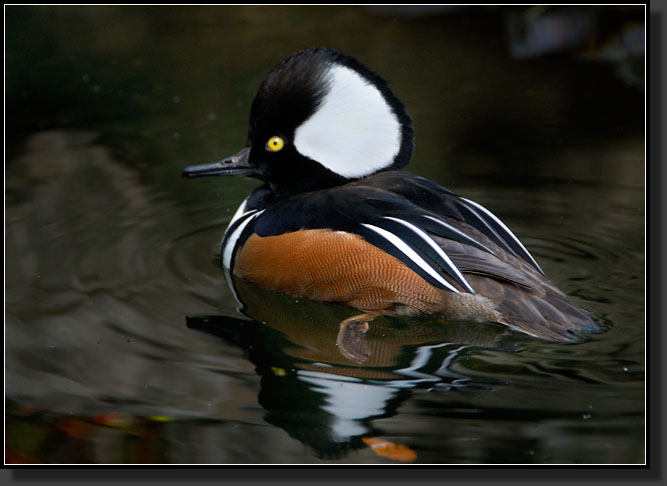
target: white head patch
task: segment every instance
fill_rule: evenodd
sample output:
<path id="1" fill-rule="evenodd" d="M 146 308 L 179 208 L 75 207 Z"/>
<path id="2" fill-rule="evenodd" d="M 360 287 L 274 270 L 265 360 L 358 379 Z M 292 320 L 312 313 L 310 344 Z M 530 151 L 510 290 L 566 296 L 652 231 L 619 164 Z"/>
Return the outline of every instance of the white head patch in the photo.
<path id="1" fill-rule="evenodd" d="M 319 163 L 335 173 L 347 178 L 359 178 L 373 173 L 392 164 L 401 147 L 401 126 L 398 118 L 380 92 L 376 87 L 352 69 L 339 65 L 334 65 L 328 74 L 329 90 L 313 115 L 297 128 L 294 138 L 294 145 L 301 154 Z"/>

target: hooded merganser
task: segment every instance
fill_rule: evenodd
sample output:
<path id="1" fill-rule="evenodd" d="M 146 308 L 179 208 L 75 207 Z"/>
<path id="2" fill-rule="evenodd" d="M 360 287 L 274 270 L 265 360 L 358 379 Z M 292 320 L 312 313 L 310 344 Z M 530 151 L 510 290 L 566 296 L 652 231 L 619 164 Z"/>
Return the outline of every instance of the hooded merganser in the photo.
<path id="1" fill-rule="evenodd" d="M 575 341 L 582 332 L 598 330 L 591 317 L 550 282 L 529 252 L 501 220 L 484 207 L 423 178 L 400 171 L 411 159 L 414 143 L 412 122 L 403 105 L 383 79 L 353 58 L 327 48 L 314 48 L 293 54 L 272 70 L 261 84 L 251 107 L 248 142 L 240 152 L 217 163 L 185 167 L 182 176 L 243 175 L 257 178 L 263 182 L 238 208 L 222 238 L 221 257 L 223 266 L 236 275 L 268 289 L 299 298 L 347 305 L 369 314 L 434 315 L 451 320 L 500 323 L 533 336 L 556 341 Z"/>

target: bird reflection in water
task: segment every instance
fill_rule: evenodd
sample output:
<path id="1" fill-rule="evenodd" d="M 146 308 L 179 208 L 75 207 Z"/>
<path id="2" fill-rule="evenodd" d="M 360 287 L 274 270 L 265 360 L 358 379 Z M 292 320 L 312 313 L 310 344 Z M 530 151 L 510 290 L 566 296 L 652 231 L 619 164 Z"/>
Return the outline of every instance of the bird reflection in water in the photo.
<path id="1" fill-rule="evenodd" d="M 248 319 L 229 316 L 194 316 L 186 317 L 188 328 L 208 333 L 244 350 L 244 356 L 252 362 L 261 378 L 259 403 L 266 411 L 265 420 L 311 448 L 322 458 L 341 458 L 351 450 L 367 447 L 368 438 L 383 435 L 373 424 L 378 419 L 395 415 L 401 405 L 418 389 L 447 391 L 469 386 L 484 386 L 473 382 L 456 369 L 455 362 L 476 346 L 511 350 L 532 339 L 511 331 L 502 325 L 450 322 L 431 318 L 425 319 L 375 317 L 372 326 L 364 325 L 354 309 L 305 301 L 301 302 L 266 290 L 228 274 L 229 282 L 240 305 L 239 310 Z"/>

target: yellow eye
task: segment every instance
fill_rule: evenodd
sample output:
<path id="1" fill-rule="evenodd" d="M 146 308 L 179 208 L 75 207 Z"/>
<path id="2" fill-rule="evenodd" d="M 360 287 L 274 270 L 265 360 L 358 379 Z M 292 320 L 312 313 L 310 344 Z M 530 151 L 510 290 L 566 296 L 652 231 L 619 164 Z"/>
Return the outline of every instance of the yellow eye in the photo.
<path id="1" fill-rule="evenodd" d="M 266 149 L 272 152 L 277 152 L 281 150 L 284 146 L 284 141 L 281 137 L 277 136 L 273 136 L 268 140 L 266 145 Z"/>

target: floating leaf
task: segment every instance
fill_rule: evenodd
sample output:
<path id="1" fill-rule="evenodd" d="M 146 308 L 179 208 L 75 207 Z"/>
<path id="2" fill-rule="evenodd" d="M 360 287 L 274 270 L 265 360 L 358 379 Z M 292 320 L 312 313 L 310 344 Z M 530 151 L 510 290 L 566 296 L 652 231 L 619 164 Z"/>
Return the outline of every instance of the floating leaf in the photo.
<path id="1" fill-rule="evenodd" d="M 112 411 L 99 415 L 92 416 L 91 418 L 94 422 L 98 424 L 115 428 L 125 428 L 131 426 L 133 421 L 133 417 L 127 414 L 120 412 L 116 412 Z"/>
<path id="2" fill-rule="evenodd" d="M 286 376 L 286 372 L 283 368 L 277 367 L 271 367 L 271 369 L 274 374 L 274 375 L 279 376 L 281 377 Z"/>
<path id="3" fill-rule="evenodd" d="M 174 418 L 166 416 L 148 416 L 147 419 L 156 422 L 170 422 L 174 421 Z"/>
<path id="4" fill-rule="evenodd" d="M 416 453 L 406 446 L 379 439 L 363 437 L 362 441 L 368 446 L 379 456 L 404 462 L 413 462 L 417 457 Z"/>

